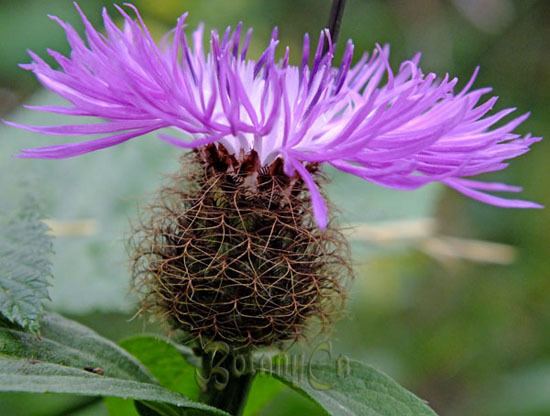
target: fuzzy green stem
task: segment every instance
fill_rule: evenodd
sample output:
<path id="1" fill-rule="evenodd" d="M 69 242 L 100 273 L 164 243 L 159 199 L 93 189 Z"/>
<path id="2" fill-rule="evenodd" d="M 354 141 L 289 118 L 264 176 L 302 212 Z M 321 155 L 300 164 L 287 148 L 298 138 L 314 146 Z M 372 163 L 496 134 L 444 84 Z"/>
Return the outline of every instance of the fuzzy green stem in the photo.
<path id="1" fill-rule="evenodd" d="M 204 391 L 202 397 L 202 401 L 210 405 L 223 410 L 234 416 L 240 416 L 243 412 L 254 376 L 252 373 L 245 371 L 240 371 L 234 367 L 237 360 L 235 354 L 226 352 L 219 354 L 219 350 L 208 353 L 202 352 L 203 370 L 203 385 Z M 238 356 L 239 362 L 249 362 L 249 356 L 243 354 Z"/>

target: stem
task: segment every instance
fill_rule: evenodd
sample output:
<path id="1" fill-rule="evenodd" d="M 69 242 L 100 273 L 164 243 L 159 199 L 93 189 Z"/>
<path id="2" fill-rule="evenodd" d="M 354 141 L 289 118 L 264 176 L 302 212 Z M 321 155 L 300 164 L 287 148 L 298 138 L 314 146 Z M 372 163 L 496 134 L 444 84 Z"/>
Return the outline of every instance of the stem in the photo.
<path id="1" fill-rule="evenodd" d="M 203 380 L 205 383 L 205 390 L 202 395 L 202 400 L 209 405 L 219 408 L 235 416 L 240 416 L 243 412 L 254 375 L 246 370 L 243 374 L 238 374 L 235 370 L 236 355 L 230 352 L 222 354 L 222 359 L 218 355 L 216 350 L 211 353 L 202 352 L 203 370 Z M 238 357 L 249 363 L 249 356 L 243 354 Z"/>
<path id="2" fill-rule="evenodd" d="M 346 2 L 346 0 L 333 0 L 330 14 L 327 26 L 330 32 L 332 42 L 336 43 L 339 33 L 343 14 Z"/>

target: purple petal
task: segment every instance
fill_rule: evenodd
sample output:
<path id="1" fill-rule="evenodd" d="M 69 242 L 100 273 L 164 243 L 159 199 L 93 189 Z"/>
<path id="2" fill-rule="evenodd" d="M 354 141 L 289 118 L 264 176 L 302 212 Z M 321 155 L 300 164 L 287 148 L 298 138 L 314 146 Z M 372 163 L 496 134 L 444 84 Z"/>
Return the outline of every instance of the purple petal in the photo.
<path id="1" fill-rule="evenodd" d="M 304 181 L 310 193 L 311 197 L 314 216 L 320 229 L 326 229 L 328 222 L 328 210 L 326 202 L 312 176 L 303 165 L 302 163 L 291 159 L 290 162 Z"/>
<path id="2" fill-rule="evenodd" d="M 471 198 L 487 204 L 505 208 L 543 208 L 543 206 L 533 202 L 515 199 L 506 199 L 487 194 L 476 190 L 472 187 L 468 187 L 453 179 L 449 179 L 442 182 L 449 186 Z"/>

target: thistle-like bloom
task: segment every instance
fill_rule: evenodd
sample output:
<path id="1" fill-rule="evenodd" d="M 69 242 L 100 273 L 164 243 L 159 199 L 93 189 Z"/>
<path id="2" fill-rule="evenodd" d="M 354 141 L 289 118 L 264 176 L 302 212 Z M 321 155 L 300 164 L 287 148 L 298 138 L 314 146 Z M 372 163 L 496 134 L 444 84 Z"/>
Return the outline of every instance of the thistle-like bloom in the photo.
<path id="1" fill-rule="evenodd" d="M 269 45 L 257 60 L 246 58 L 252 30 L 244 34 L 241 24 L 220 34 L 214 30 L 210 35 L 208 51 L 204 49 L 202 24 L 186 39 L 186 13 L 178 19 L 176 26 L 157 47 L 135 7 L 128 5 L 136 14 L 136 20 L 118 7 L 124 21 L 123 29 L 118 28 L 104 10 L 105 34 L 97 32 L 80 10 L 86 31 L 86 41 L 68 24 L 53 16 L 66 32 L 72 51 L 69 57 L 49 51 L 60 67 L 56 70 L 31 51 L 32 63 L 21 66 L 34 72 L 44 86 L 72 104 L 68 107 L 46 106 L 31 109 L 66 115 L 98 117 L 101 123 L 49 126 L 12 125 L 43 134 L 72 136 L 104 135 L 99 139 L 23 150 L 19 157 L 54 159 L 71 157 L 117 145 L 151 132 L 159 131 L 158 138 L 180 148 L 202 148 L 210 144 L 221 146 L 240 161 L 255 150 L 261 166 L 268 166 L 278 158 L 283 162 L 285 175 L 301 177 L 309 191 L 316 220 L 321 229 L 328 224 L 327 208 L 310 167 L 323 163 L 382 186 L 406 190 L 415 189 L 432 182 L 441 182 L 474 199 L 500 207 L 533 208 L 541 206 L 527 201 L 505 199 L 486 193 L 492 191 L 519 192 L 519 187 L 466 179 L 471 176 L 505 169 L 508 160 L 527 152 L 530 146 L 542 138 L 515 134 L 513 130 L 527 118 L 526 114 L 496 125 L 515 110 L 509 108 L 490 115 L 497 98 L 484 99 L 490 88 L 472 89 L 478 70 L 461 90 L 456 91 L 457 79 L 423 72 L 419 67 L 419 55 L 403 62 L 396 72 L 389 66 L 389 47 L 377 47 L 370 56 L 366 54 L 352 65 L 353 44 L 348 40 L 340 66 L 333 66 L 334 47 L 326 30 L 321 33 L 316 47 L 311 47 L 308 35 L 304 37 L 301 62 L 298 66 L 289 64 L 289 48 L 280 59 L 276 58 L 277 30 L 273 31 Z"/>

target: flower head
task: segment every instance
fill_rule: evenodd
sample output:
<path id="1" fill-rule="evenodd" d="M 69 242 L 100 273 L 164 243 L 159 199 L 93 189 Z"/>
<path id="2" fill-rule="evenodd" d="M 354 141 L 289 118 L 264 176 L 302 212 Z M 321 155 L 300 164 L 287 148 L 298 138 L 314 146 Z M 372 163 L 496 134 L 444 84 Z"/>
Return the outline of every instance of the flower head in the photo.
<path id="1" fill-rule="evenodd" d="M 98 139 L 23 150 L 19 157 L 55 159 L 71 157 L 117 145 L 151 132 L 159 131 L 158 137 L 178 148 L 202 148 L 211 144 L 221 146 L 241 162 L 253 151 L 257 153 L 260 169 L 280 158 L 286 175 L 301 177 L 311 196 L 316 221 L 322 229 L 328 222 L 327 208 L 310 166 L 324 163 L 382 186 L 408 190 L 433 182 L 441 182 L 474 199 L 501 207 L 532 208 L 541 206 L 527 201 L 505 199 L 486 193 L 492 191 L 519 192 L 519 187 L 466 179 L 479 174 L 504 169 L 507 161 L 524 153 L 541 138 L 517 135 L 513 130 L 527 118 L 527 113 L 494 127 L 515 110 L 509 108 L 490 115 L 497 98 L 482 99 L 490 92 L 489 88 L 473 89 L 476 71 L 465 87 L 456 92 L 457 78 L 421 72 L 418 55 L 402 63 L 396 72 L 389 65 L 389 48 L 378 46 L 370 56 L 366 54 L 352 65 L 353 44 L 348 40 L 340 65 L 334 63 L 334 46 L 327 31 L 322 31 L 315 47 L 305 35 L 300 66 L 289 65 L 289 48 L 277 59 L 277 29 L 273 30 L 268 46 L 257 60 L 246 58 L 252 30 L 244 32 L 241 24 L 222 33 L 210 32 L 208 49 L 204 49 L 204 26 L 200 25 L 188 39 L 186 35 L 186 14 L 180 17 L 175 28 L 157 46 L 134 6 L 127 5 L 137 15 L 135 20 L 124 9 L 117 7 L 124 20 L 124 28 L 117 27 L 104 9 L 105 34 L 98 32 L 78 8 L 85 26 L 86 41 L 70 25 L 53 16 L 66 32 L 72 51 L 69 57 L 49 51 L 60 67 L 56 70 L 31 51 L 32 63 L 21 66 L 34 72 L 43 85 L 70 102 L 69 107 L 47 106 L 30 108 L 65 115 L 89 116 L 103 120 L 93 124 L 46 126 L 13 125 L 43 134 L 72 136 L 103 135 Z"/>

